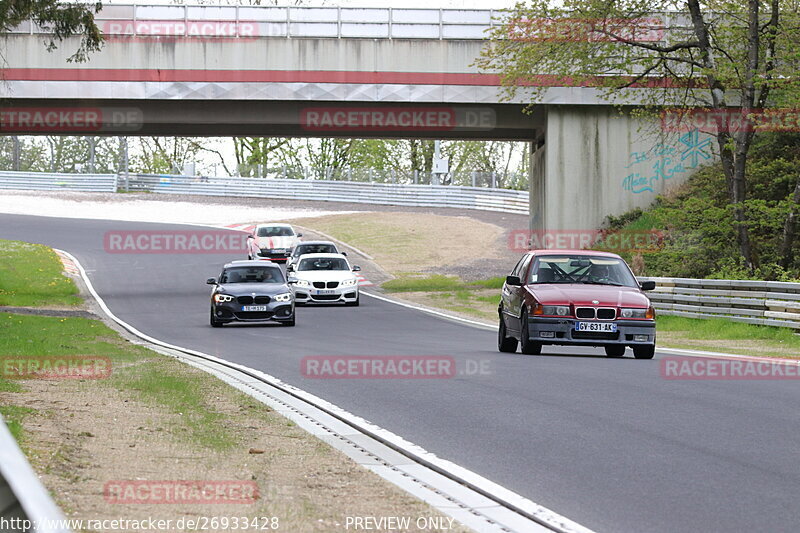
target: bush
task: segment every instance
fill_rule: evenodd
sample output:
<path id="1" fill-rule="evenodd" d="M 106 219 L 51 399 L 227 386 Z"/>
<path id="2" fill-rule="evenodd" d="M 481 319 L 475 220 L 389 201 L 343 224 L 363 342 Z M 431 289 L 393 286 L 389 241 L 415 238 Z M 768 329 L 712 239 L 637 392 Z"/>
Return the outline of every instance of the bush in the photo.
<path id="1" fill-rule="evenodd" d="M 642 275 L 724 279 L 756 279 L 790 281 L 800 279 L 800 226 L 796 229 L 798 236 L 793 246 L 794 258 L 786 268 L 781 266 L 781 248 L 784 224 L 792 204 L 792 195 L 800 174 L 800 134 L 772 133 L 759 135 L 753 146 L 748 163 L 748 199 L 746 203 L 751 239 L 758 266 L 752 274 L 745 268 L 738 247 L 732 209 L 728 202 L 727 185 L 719 163 L 699 170 L 681 187 L 667 195 L 659 196 L 649 210 L 636 209 L 619 216 L 607 218 L 605 226 L 610 232 L 657 229 L 664 233 L 663 246 L 656 252 L 642 254 L 636 258 L 637 269 Z M 622 254 L 630 263 L 633 259 L 632 254 Z"/>

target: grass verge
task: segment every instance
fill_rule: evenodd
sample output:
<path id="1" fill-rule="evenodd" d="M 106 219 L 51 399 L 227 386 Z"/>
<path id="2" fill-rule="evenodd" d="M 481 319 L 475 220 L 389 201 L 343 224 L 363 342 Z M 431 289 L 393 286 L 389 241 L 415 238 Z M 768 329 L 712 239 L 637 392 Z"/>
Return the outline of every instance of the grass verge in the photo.
<path id="1" fill-rule="evenodd" d="M 62 276 L 62 265 L 54 251 L 46 246 L 15 241 L 0 240 L 0 306 L 39 307 L 43 306 L 60 307 L 76 307 L 82 302 L 75 284 L 68 278 Z"/>
<path id="2" fill-rule="evenodd" d="M 92 355 L 109 358 L 112 373 L 100 379 L 13 379 L 9 368 L 0 364 L 0 413 L 42 480 L 65 512 L 73 519 L 113 519 L 144 520 L 157 515 L 159 520 L 174 520 L 198 513 L 196 503 L 121 505 L 104 498 L 105 485 L 155 480 L 159 487 L 171 481 L 255 482 L 261 497 L 249 503 L 224 503 L 214 506 L 215 515 L 245 517 L 253 523 L 261 517 L 278 517 L 281 531 L 323 532 L 340 529 L 347 516 L 402 516 L 442 518 L 438 512 L 354 462 L 261 403 L 203 371 L 130 343 L 100 321 L 81 318 L 66 318 L 0 313 L 0 358 L 42 362 L 43 358 Z M 39 257 L 43 264 L 30 273 L 47 277 L 61 269 L 57 257 L 34 247 L 12 245 L 0 240 L 0 246 Z M 64 304 L 63 294 L 34 290 L 26 301 L 16 290 L 14 305 L 36 302 L 42 305 Z M 15 265 L 32 265 L 35 259 L 18 257 Z M 467 530 L 455 523 L 451 529 L 460 533 Z M 48 283 L 34 280 L 33 286 L 52 286 Z"/>

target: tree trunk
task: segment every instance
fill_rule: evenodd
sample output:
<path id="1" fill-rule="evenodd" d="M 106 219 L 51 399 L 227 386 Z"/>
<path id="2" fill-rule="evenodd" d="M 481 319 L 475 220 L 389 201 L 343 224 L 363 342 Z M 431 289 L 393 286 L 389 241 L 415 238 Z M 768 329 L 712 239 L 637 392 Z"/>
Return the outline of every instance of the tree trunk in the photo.
<path id="1" fill-rule="evenodd" d="M 792 264 L 794 259 L 793 250 L 795 236 L 797 213 L 797 208 L 800 203 L 800 176 L 798 178 L 792 198 L 792 202 L 784 224 L 782 244 L 780 251 L 781 258 L 780 263 L 783 268 L 788 269 Z"/>

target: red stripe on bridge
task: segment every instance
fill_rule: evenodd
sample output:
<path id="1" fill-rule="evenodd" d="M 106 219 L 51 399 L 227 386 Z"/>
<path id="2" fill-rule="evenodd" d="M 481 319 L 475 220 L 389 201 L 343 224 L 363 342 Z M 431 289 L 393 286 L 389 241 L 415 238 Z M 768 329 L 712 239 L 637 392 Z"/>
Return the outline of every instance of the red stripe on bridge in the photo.
<path id="1" fill-rule="evenodd" d="M 441 85 L 482 86 L 501 86 L 501 76 L 493 74 L 463 73 L 336 71 L 272 70 L 219 70 L 191 69 L 111 69 L 89 68 L 0 68 L 1 77 L 7 81 L 88 81 L 141 82 L 243 82 L 372 84 Z M 540 75 L 526 85 L 548 87 L 601 86 L 601 79 L 576 80 L 568 77 Z M 675 87 L 670 81 L 662 78 L 651 78 L 630 86 L 658 88 Z M 618 78 L 622 82 L 628 78 Z"/>

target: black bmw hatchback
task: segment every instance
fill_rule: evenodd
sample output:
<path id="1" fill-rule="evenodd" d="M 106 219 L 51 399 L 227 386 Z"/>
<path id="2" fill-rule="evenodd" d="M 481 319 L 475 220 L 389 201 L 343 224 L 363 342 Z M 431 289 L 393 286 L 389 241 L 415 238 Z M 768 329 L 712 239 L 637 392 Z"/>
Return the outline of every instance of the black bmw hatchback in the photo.
<path id="1" fill-rule="evenodd" d="M 279 265 L 253 260 L 242 260 L 225 264 L 219 278 L 209 278 L 206 283 L 214 286 L 211 294 L 210 325 L 214 327 L 221 327 L 224 323 L 237 322 L 277 322 L 285 326 L 295 326 L 295 315 L 294 294 Z"/>

